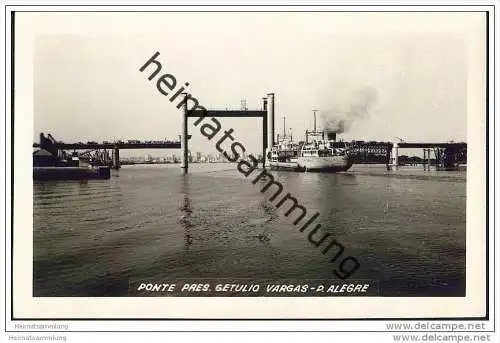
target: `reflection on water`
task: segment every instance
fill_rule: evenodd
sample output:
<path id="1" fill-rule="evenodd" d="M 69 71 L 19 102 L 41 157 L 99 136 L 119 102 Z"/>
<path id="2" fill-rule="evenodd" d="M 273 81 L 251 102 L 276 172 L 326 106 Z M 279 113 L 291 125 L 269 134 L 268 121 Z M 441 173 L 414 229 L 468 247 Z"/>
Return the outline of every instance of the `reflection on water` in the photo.
<path id="1" fill-rule="evenodd" d="M 265 181 L 252 184 L 253 174 L 246 180 L 231 164 L 193 165 L 189 174 L 183 176 L 177 166 L 127 166 L 116 172 L 110 180 L 94 180 L 83 182 L 52 182 L 34 183 L 34 296 L 126 296 L 129 280 L 148 277 L 163 278 L 252 278 L 257 281 L 273 278 L 334 279 L 332 263 L 307 240 L 307 234 L 293 225 L 294 218 L 284 216 L 285 208 L 276 209 L 275 204 L 268 201 L 273 189 L 261 194 Z M 362 266 L 352 278 L 378 279 L 383 296 L 464 296 L 465 289 L 465 172 L 430 172 L 414 168 L 388 172 L 384 166 L 355 166 L 347 173 L 336 174 L 277 172 L 272 175 L 284 185 L 284 194 L 290 193 L 306 208 L 309 216 L 318 211 L 321 228 L 314 236 L 319 239 L 326 232 L 346 247 L 346 253 L 359 259 Z"/>
<path id="2" fill-rule="evenodd" d="M 182 183 L 181 194 L 183 195 L 182 199 L 182 203 L 180 208 L 181 212 L 180 223 L 184 227 L 185 245 L 187 248 L 193 243 L 193 239 L 191 235 L 190 229 L 192 226 L 190 219 L 192 211 L 191 206 L 189 195 L 189 183 L 188 181 L 189 175 L 182 175 Z"/>

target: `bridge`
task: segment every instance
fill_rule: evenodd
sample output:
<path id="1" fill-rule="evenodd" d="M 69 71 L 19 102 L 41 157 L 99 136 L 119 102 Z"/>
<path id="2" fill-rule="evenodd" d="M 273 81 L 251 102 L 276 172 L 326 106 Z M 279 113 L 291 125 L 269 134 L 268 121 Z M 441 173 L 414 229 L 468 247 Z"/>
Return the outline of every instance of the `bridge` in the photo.
<path id="1" fill-rule="evenodd" d="M 337 142 L 347 145 L 356 164 L 373 163 L 385 164 L 391 168 L 397 168 L 401 163 L 405 163 L 404 155 L 399 157 L 399 149 L 410 148 L 424 150 L 424 158 L 417 161 L 423 164 L 424 168 L 429 168 L 433 161 L 437 167 L 451 167 L 457 163 L 466 163 L 467 155 L 467 144 L 463 142 L 401 142 L 400 143 L 372 141 Z M 46 138 L 43 133 L 39 135 L 42 146 L 34 142 L 33 147 L 41 147 L 56 155 L 65 150 L 84 150 L 80 155 L 104 165 L 109 165 L 115 168 L 120 168 L 119 149 L 180 149 L 182 144 L 178 141 L 144 141 L 134 140 L 107 142 L 68 143 L 55 140 L 49 133 Z M 207 111 L 206 115 L 216 117 L 264 117 L 263 123 L 263 145 L 267 145 L 267 120 L 261 111 Z M 196 111 L 189 111 L 187 117 L 199 117 L 200 113 Z M 433 151 L 434 158 L 430 159 Z M 113 151 L 110 156 L 108 150 Z"/>
<path id="2" fill-rule="evenodd" d="M 467 143 L 463 142 L 401 142 L 396 144 L 399 146 L 397 147 L 402 148 L 448 148 L 452 147 L 458 149 L 467 148 Z"/>
<path id="3" fill-rule="evenodd" d="M 181 141 L 167 141 L 163 142 L 141 142 L 137 143 L 119 142 L 110 142 L 102 143 L 93 142 L 81 143 L 83 142 L 75 143 L 55 142 L 54 145 L 57 148 L 61 150 L 80 150 L 103 149 L 180 149 Z M 34 142 L 33 147 L 40 147 L 40 144 Z"/>
<path id="4" fill-rule="evenodd" d="M 40 144 L 34 143 L 33 147 L 39 147 L 48 151 L 55 156 L 66 157 L 65 150 L 87 150 L 79 156 L 85 156 L 105 165 L 111 165 L 116 169 L 120 168 L 119 153 L 120 149 L 181 149 L 181 167 L 186 173 L 188 168 L 188 140 L 192 137 L 188 132 L 188 127 L 187 122 L 188 118 L 198 118 L 206 116 L 213 117 L 255 118 L 262 118 L 262 137 L 263 155 L 265 155 L 266 147 L 274 145 L 274 93 L 269 93 L 263 100 L 263 110 L 249 110 L 246 108 L 242 110 L 188 110 L 187 105 L 187 93 L 182 93 L 185 99 L 182 108 L 180 141 L 143 141 L 133 140 L 109 142 L 87 142 L 69 143 L 57 141 L 49 133 L 47 138 L 42 132 L 40 135 Z M 108 150 L 112 150 L 112 156 L 110 156 Z"/>
<path id="5" fill-rule="evenodd" d="M 455 167 L 461 163 L 466 163 L 467 157 L 467 144 L 463 142 L 401 142 L 395 143 L 391 142 L 365 141 L 352 141 L 350 142 L 338 142 L 339 146 L 345 144 L 348 148 L 355 164 L 372 163 L 377 163 L 386 164 L 389 169 L 397 169 L 399 165 L 406 163 L 421 163 L 427 170 L 433 162 L 437 168 L 442 168 L 446 169 Z M 404 148 L 423 149 L 424 158 L 409 158 L 405 155 L 400 156 L 400 149 L 406 149 Z M 432 153 L 435 155 L 431 158 Z"/>
<path id="6" fill-rule="evenodd" d="M 423 163 L 424 169 L 430 169 L 432 160 L 431 157 L 431 153 L 434 152 L 434 162 L 437 169 L 451 169 L 456 168 L 459 163 L 466 163 L 467 157 L 467 143 L 463 142 L 403 142 L 392 143 L 392 148 L 389 155 L 389 159 L 387 164 L 388 168 L 396 168 L 400 165 L 399 160 L 399 149 L 406 148 L 423 148 Z"/>
<path id="7" fill-rule="evenodd" d="M 58 141 L 49 133 L 46 137 L 42 132 L 40 135 L 40 143 L 34 143 L 32 147 L 46 150 L 53 155 L 66 159 L 69 157 L 65 150 L 85 150 L 77 156 L 88 158 L 87 159 L 97 165 L 109 165 L 116 169 L 120 168 L 119 149 L 180 149 L 181 145 L 180 141 L 172 141 L 168 140 L 162 141 L 145 141 L 133 140 L 109 142 L 105 141 L 100 143 L 98 142 L 89 141 L 86 143 L 81 142 L 73 143 Z M 111 150 L 111 155 L 108 151 Z"/>
<path id="8" fill-rule="evenodd" d="M 186 173 L 188 168 L 188 141 L 191 137 L 188 132 L 188 118 L 215 117 L 252 118 L 262 118 L 262 144 L 263 156 L 266 156 L 266 148 L 274 146 L 275 140 L 274 120 L 275 116 L 275 104 L 274 93 L 269 93 L 263 99 L 263 105 L 261 110 L 249 110 L 245 107 L 241 110 L 202 110 L 196 109 L 188 110 L 186 93 L 182 93 L 185 99 L 182 104 L 180 141 L 144 141 L 134 140 L 107 142 L 84 142 L 71 143 L 56 141 L 50 134 L 46 137 L 40 133 L 40 144 L 35 143 L 32 147 L 39 147 L 49 151 L 53 156 L 58 156 L 66 150 L 87 150 L 79 155 L 86 156 L 106 165 L 111 165 L 115 168 L 120 168 L 119 149 L 181 149 L 181 167 Z M 354 141 L 350 142 L 337 142 L 341 144 L 346 144 L 354 158 L 355 163 L 385 163 L 388 169 L 396 168 L 400 165 L 399 150 L 406 148 L 418 148 L 424 150 L 424 167 L 430 167 L 432 161 L 430 152 L 434 152 L 434 162 L 436 167 L 451 168 L 467 160 L 467 144 L 462 142 L 458 143 L 452 142 L 402 142 Z M 112 152 L 111 157 L 108 150 Z"/>

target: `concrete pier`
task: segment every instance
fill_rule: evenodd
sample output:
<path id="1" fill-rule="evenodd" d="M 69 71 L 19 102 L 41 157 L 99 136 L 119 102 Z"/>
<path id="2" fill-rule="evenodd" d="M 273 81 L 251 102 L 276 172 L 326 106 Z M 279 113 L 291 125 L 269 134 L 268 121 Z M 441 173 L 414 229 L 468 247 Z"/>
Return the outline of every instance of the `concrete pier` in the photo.
<path id="1" fill-rule="evenodd" d="M 423 163 L 424 170 L 430 170 L 431 163 L 431 159 L 430 155 L 431 153 L 431 149 L 427 148 L 424 148 L 423 151 Z"/>
<path id="2" fill-rule="evenodd" d="M 391 153 L 391 168 L 395 170 L 398 169 L 399 163 L 399 147 L 398 143 L 394 142 L 393 145 Z"/>
<path id="3" fill-rule="evenodd" d="M 115 146 L 113 150 L 113 159 L 112 166 L 113 164 L 113 169 L 119 169 L 121 167 L 120 165 L 119 148 Z"/>
<path id="4" fill-rule="evenodd" d="M 424 170 L 426 170 L 426 163 L 427 159 L 426 152 L 427 154 L 427 149 L 424 148 L 423 151 L 423 164 L 422 162 Z"/>
<path id="5" fill-rule="evenodd" d="M 428 147 L 427 151 L 428 165 L 427 163 L 428 169 L 429 171 L 431 167 L 431 149 L 429 148 Z"/>

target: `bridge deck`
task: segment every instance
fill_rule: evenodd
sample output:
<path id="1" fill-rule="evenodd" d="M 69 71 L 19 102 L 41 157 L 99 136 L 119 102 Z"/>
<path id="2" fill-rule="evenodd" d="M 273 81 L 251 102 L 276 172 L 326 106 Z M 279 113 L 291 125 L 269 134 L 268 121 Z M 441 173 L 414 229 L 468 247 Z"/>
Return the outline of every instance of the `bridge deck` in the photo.
<path id="1" fill-rule="evenodd" d="M 205 111 L 201 110 L 197 110 L 193 111 L 191 109 L 188 113 L 188 117 L 199 117 L 203 116 L 210 117 L 239 117 L 237 118 L 246 117 L 262 117 L 266 116 L 267 112 L 262 110 L 209 110 Z"/>
<path id="2" fill-rule="evenodd" d="M 452 147 L 463 148 L 467 147 L 467 144 L 463 142 L 458 143 L 454 143 L 432 142 L 400 142 L 402 143 L 398 143 L 398 147 L 403 148 L 443 148 Z"/>
<path id="3" fill-rule="evenodd" d="M 55 145 L 58 149 L 65 150 L 71 150 L 104 149 L 112 149 L 116 148 L 121 149 L 180 149 L 180 142 L 173 142 L 171 143 L 102 143 L 94 144 L 82 143 L 84 144 L 76 143 L 56 143 Z M 35 143 L 32 147 L 39 147 L 39 144 Z"/>

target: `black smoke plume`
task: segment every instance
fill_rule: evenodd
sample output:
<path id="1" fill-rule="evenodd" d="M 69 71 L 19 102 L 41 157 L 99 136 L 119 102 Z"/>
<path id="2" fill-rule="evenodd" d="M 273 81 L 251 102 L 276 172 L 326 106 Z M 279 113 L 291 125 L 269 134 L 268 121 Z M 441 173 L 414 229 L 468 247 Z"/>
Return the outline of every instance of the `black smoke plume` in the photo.
<path id="1" fill-rule="evenodd" d="M 330 132 L 341 133 L 348 131 L 353 123 L 355 121 L 359 119 L 366 119 L 369 114 L 369 110 L 372 105 L 376 103 L 377 99 L 377 91 L 370 87 L 366 87 L 352 92 L 350 99 L 346 107 L 342 108 L 335 106 L 331 106 L 324 110 L 321 110 L 321 118 L 323 129 Z"/>

